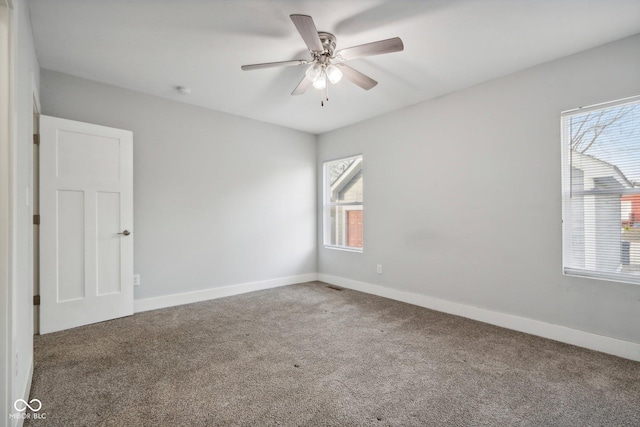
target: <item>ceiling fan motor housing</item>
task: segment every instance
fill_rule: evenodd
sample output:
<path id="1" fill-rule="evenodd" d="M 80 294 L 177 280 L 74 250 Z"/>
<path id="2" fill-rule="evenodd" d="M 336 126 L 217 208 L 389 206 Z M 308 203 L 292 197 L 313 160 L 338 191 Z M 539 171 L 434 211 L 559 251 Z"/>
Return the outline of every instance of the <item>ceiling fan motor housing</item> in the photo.
<path id="1" fill-rule="evenodd" d="M 333 56 L 335 50 L 336 44 L 336 37 L 332 34 L 324 32 L 317 32 L 324 50 L 322 53 L 318 53 L 317 55 L 326 57 L 328 59 Z"/>

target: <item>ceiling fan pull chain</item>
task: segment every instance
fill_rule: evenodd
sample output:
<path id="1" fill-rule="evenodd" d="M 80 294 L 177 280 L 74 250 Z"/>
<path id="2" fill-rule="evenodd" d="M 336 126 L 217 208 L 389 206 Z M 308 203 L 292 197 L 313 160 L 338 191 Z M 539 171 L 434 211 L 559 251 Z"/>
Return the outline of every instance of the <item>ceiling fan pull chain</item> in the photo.
<path id="1" fill-rule="evenodd" d="M 321 106 L 325 106 L 324 105 L 325 100 L 328 102 L 329 100 L 328 92 L 329 90 L 329 86 L 328 81 L 325 87 L 325 98 L 326 99 L 322 101 L 321 102 Z"/>

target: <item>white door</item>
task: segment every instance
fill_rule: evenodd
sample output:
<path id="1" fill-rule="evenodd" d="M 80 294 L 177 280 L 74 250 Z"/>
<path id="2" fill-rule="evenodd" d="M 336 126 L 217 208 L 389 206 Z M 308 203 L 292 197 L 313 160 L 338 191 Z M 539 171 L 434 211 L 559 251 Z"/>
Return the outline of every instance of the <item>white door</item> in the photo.
<path id="1" fill-rule="evenodd" d="M 40 115 L 40 252 L 41 256 L 40 269 L 40 333 L 47 333 L 133 314 L 133 188 L 132 133 L 128 131 Z"/>

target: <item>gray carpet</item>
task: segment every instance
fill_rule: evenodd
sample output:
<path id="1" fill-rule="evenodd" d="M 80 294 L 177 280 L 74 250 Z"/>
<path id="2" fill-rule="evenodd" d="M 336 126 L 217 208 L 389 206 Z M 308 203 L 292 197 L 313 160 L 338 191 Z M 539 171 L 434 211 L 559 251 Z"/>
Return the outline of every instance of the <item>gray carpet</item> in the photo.
<path id="1" fill-rule="evenodd" d="M 27 420 L 26 426 L 443 426 L 640 426 L 640 363 L 349 290 L 335 291 L 318 281 L 145 313 L 35 338 L 35 366 L 31 397 L 40 399 L 46 420 Z"/>

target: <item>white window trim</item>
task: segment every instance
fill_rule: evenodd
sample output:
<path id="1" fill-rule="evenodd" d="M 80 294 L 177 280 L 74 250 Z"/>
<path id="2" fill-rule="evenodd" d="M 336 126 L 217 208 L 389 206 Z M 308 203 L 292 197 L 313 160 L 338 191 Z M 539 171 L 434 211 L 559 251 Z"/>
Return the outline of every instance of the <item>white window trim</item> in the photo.
<path id="1" fill-rule="evenodd" d="M 570 163 L 569 159 L 571 151 L 565 142 L 570 138 L 568 131 L 568 127 L 564 125 L 564 118 L 606 108 L 610 108 L 640 101 L 640 95 L 637 95 L 621 99 L 568 110 L 561 112 L 561 119 L 560 123 L 561 131 L 561 171 L 562 179 L 561 183 L 562 195 L 562 274 L 566 276 L 577 277 L 623 283 L 640 285 L 640 277 L 637 275 L 621 273 L 612 273 L 576 268 L 567 266 L 567 261 L 570 257 L 571 249 L 566 243 L 566 237 L 568 224 L 567 219 L 571 196 Z M 640 191 L 632 190 L 622 190 L 620 194 L 639 194 Z"/>
<path id="2" fill-rule="evenodd" d="M 348 252 L 360 253 L 364 253 L 364 234 L 363 237 L 363 248 L 355 248 L 344 245 L 332 245 L 327 243 L 330 239 L 331 228 L 329 224 L 330 216 L 328 213 L 332 207 L 340 207 L 344 208 L 344 213 L 348 210 L 363 210 L 364 202 L 346 202 L 338 203 L 329 201 L 329 195 L 327 190 L 330 186 L 326 167 L 328 163 L 360 157 L 361 158 L 360 169 L 364 175 L 364 158 L 362 154 L 356 154 L 324 161 L 323 160 L 322 169 L 323 197 L 322 218 L 323 229 L 322 232 L 324 248 Z M 345 214 L 340 226 L 345 230 L 346 218 Z"/>

